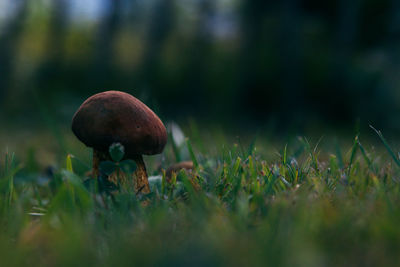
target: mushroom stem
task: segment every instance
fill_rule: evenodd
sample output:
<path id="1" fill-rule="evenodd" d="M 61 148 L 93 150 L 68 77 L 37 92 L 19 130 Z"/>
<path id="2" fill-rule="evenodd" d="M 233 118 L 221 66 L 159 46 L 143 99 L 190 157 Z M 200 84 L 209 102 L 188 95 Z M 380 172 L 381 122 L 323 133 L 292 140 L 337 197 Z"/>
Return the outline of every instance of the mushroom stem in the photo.
<path id="1" fill-rule="evenodd" d="M 109 160 L 108 154 L 95 149 L 93 149 L 93 166 L 92 177 L 97 179 L 100 173 L 99 166 L 101 161 L 108 160 Z"/>
<path id="2" fill-rule="evenodd" d="M 146 194 L 150 193 L 150 189 L 148 179 L 148 177 L 144 161 L 142 155 L 138 155 L 134 157 L 134 161 L 136 162 L 137 166 L 137 168 L 135 172 L 136 179 L 134 181 L 135 189 L 136 193 L 141 193 Z"/>
<path id="3" fill-rule="evenodd" d="M 134 184 L 136 193 L 141 193 L 146 194 L 150 193 L 150 188 L 148 180 L 148 177 L 144 161 L 142 155 L 138 155 L 133 157 L 133 159 L 136 163 L 137 164 L 137 168 L 134 175 Z M 99 166 L 101 161 L 110 160 L 109 156 L 105 153 L 95 149 L 93 149 L 93 168 L 92 175 L 93 179 L 98 177 L 100 173 Z M 110 175 L 109 180 L 110 178 L 113 175 Z"/>

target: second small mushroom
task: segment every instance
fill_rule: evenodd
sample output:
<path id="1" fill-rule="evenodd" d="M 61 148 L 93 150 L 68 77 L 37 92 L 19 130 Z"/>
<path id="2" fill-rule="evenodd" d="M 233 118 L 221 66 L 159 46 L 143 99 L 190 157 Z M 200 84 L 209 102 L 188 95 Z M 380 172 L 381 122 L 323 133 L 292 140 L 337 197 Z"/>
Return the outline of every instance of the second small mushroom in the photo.
<path id="1" fill-rule="evenodd" d="M 170 182 L 173 174 L 175 173 L 176 174 L 181 170 L 192 171 L 194 166 L 192 161 L 184 161 L 171 165 L 166 171 L 166 178 L 168 182 Z"/>

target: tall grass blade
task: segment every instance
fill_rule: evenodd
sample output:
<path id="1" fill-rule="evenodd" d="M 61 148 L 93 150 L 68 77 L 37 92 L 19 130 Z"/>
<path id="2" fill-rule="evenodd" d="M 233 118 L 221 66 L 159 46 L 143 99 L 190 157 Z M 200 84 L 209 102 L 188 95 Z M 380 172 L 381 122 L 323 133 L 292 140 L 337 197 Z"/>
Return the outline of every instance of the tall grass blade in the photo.
<path id="1" fill-rule="evenodd" d="M 180 162 L 181 161 L 181 157 L 179 149 L 172 135 L 172 134 L 171 130 L 168 134 L 172 147 L 174 155 L 175 155 L 176 162 Z"/>
<path id="2" fill-rule="evenodd" d="M 248 156 L 252 155 L 254 151 L 257 138 L 257 136 L 255 136 L 252 140 L 248 148 L 247 155 Z"/>
<path id="3" fill-rule="evenodd" d="M 198 163 L 197 159 L 193 151 L 193 149 L 190 141 L 187 137 L 186 140 L 186 142 L 188 150 L 194 165 L 195 169 L 197 169 L 199 164 Z"/>
<path id="4" fill-rule="evenodd" d="M 70 154 L 68 154 L 66 158 L 66 169 L 71 172 L 73 173 L 72 159 L 72 155 Z"/>
<path id="5" fill-rule="evenodd" d="M 310 157 L 312 165 L 316 172 L 319 177 L 321 176 L 321 174 L 319 169 L 318 162 L 317 158 L 315 154 L 318 144 L 315 146 L 314 150 L 311 150 L 311 148 L 309 142 L 306 138 L 302 138 L 299 140 L 301 140 L 305 148 L 305 149 L 308 153 Z"/>
<path id="6" fill-rule="evenodd" d="M 400 160 L 398 159 L 393 151 L 386 140 L 381 132 L 376 129 L 371 125 L 370 124 L 370 128 L 375 131 L 380 139 L 391 156 L 396 164 L 400 167 Z"/>
<path id="7" fill-rule="evenodd" d="M 283 160 L 283 165 L 286 165 L 287 161 L 287 144 L 286 144 L 284 149 Z"/>
<path id="8" fill-rule="evenodd" d="M 358 141 L 358 146 L 364 159 L 368 166 L 371 171 L 374 171 L 372 164 L 372 162 L 368 156 L 365 149 L 359 140 Z"/>
<path id="9" fill-rule="evenodd" d="M 350 175 L 351 169 L 357 152 L 358 144 L 358 135 L 356 135 L 355 139 L 354 137 L 354 142 L 351 150 L 351 154 L 348 167 L 348 175 Z"/>

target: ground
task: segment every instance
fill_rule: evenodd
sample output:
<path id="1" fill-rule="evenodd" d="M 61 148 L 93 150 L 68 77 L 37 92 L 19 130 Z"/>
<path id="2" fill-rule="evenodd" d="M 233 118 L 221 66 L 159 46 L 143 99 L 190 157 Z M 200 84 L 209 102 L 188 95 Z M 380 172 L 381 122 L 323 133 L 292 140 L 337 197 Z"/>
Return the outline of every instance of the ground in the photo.
<path id="1" fill-rule="evenodd" d="M 117 190 L 98 189 L 98 181 L 85 176 L 90 169 L 90 151 L 72 137 L 63 138 L 61 142 L 70 153 L 61 149 L 19 148 L 15 155 L 10 149 L 2 154 L 0 186 L 0 257 L 4 266 L 25 266 L 29 264 L 44 266 L 89 266 L 176 265 L 303 266 L 396 266 L 400 259 L 400 209 L 399 160 L 395 151 L 382 135 L 371 130 L 375 135 L 377 143 L 364 142 L 362 136 L 338 141 L 301 137 L 294 137 L 286 142 L 265 141 L 261 134 L 244 139 L 224 137 L 224 132 L 203 134 L 192 131 L 183 139 L 170 138 L 163 155 L 145 158 L 152 181 L 152 193 L 146 196 L 136 195 L 128 183 Z M 163 175 L 163 169 L 180 160 L 192 160 L 196 168 L 190 173 L 181 172 L 168 183 Z M 48 134 L 49 143 L 57 143 L 56 135 Z M 47 152 L 52 156 L 45 160 L 39 158 Z M 46 167 L 47 162 L 53 162 L 52 167 Z"/>

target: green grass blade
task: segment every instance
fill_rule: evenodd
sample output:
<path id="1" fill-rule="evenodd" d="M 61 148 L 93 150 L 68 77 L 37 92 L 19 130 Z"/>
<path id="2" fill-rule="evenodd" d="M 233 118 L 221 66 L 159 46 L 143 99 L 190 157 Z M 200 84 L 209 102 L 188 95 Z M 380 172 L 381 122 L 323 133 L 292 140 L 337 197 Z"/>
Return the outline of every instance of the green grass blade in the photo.
<path id="1" fill-rule="evenodd" d="M 286 165 L 287 161 L 287 144 L 286 144 L 284 149 L 283 160 L 283 165 Z"/>
<path id="2" fill-rule="evenodd" d="M 358 139 L 358 146 L 364 159 L 368 166 L 371 171 L 374 171 L 372 164 L 372 162 L 368 156 L 365 149 L 362 145 L 360 141 Z"/>
<path id="3" fill-rule="evenodd" d="M 190 141 L 187 137 L 186 140 L 186 142 L 188 150 L 194 165 L 195 169 L 197 169 L 199 164 L 198 163 L 197 159 L 193 151 L 193 149 Z"/>
<path id="4" fill-rule="evenodd" d="M 393 159 L 396 164 L 400 167 L 400 160 L 398 159 L 393 151 L 386 140 L 381 132 L 376 129 L 371 125 L 370 124 L 370 128 L 375 131 L 389 153 Z"/>
<path id="5" fill-rule="evenodd" d="M 180 162 L 181 161 L 181 157 L 179 149 L 176 144 L 172 135 L 172 132 L 170 132 L 168 133 L 169 139 L 173 150 L 173 154 L 174 152 L 176 162 Z"/>
<path id="6" fill-rule="evenodd" d="M 248 148 L 247 152 L 247 156 L 248 156 L 252 155 L 255 149 L 256 139 L 257 141 L 257 136 L 255 136 L 252 140 Z"/>
<path id="7" fill-rule="evenodd" d="M 340 169 L 343 169 L 344 167 L 344 162 L 341 149 L 339 144 L 336 138 L 335 137 L 335 142 L 334 140 L 335 145 L 336 155 Z"/>
<path id="8" fill-rule="evenodd" d="M 312 165 L 316 172 L 316 174 L 320 177 L 321 175 L 318 164 L 317 156 L 316 158 L 315 152 L 317 148 L 317 146 L 313 149 L 315 150 L 311 150 L 311 147 L 308 140 L 306 138 L 302 138 L 299 140 L 301 140 L 305 148 L 305 149 L 308 153 L 310 157 Z"/>
<path id="9" fill-rule="evenodd" d="M 73 156 L 70 154 L 68 154 L 66 158 L 66 169 L 71 172 L 73 173 L 72 158 Z"/>
<path id="10" fill-rule="evenodd" d="M 358 144 L 358 134 L 354 139 L 353 145 L 351 150 L 351 154 L 348 167 L 348 171 L 347 174 L 350 175 L 352 166 L 354 162 L 355 157 L 357 152 Z"/>

